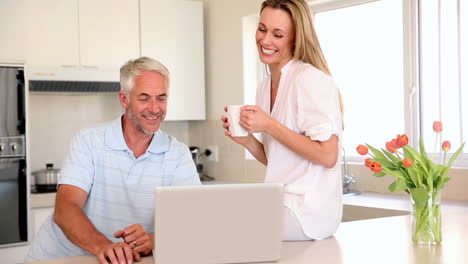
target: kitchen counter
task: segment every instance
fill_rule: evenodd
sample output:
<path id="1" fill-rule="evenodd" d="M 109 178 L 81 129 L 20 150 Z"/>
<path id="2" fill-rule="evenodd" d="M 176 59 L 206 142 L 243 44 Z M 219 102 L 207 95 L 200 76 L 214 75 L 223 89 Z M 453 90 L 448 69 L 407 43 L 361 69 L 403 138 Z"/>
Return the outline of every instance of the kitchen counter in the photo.
<path id="1" fill-rule="evenodd" d="M 390 217 L 342 223 L 336 234 L 332 237 L 321 241 L 301 242 L 283 242 L 282 257 L 278 264 L 308 264 L 312 263 L 327 264 L 382 263 L 397 264 L 429 264 L 448 263 L 452 264 L 465 263 L 468 258 L 468 224 L 468 214 L 458 213 L 454 214 L 446 213 L 442 216 L 443 241 L 441 245 L 429 247 L 413 245 L 411 239 L 410 216 L 404 216 Z M 92 264 L 99 263 L 95 257 L 73 257 L 43 261 L 30 262 L 36 264 L 67 264 L 71 263 Z M 142 264 L 154 264 L 152 256 L 143 258 Z"/>
<path id="2" fill-rule="evenodd" d="M 402 196 L 367 192 L 356 195 L 348 196 L 343 196 L 343 203 L 346 205 L 362 206 L 387 209 L 409 211 L 410 209 L 410 200 L 409 196 Z M 40 194 L 31 194 L 31 208 L 40 208 L 55 207 L 55 199 L 56 193 L 44 193 Z M 443 212 L 452 213 L 468 213 L 468 202 L 442 200 L 442 208 Z M 224 184 L 231 183 L 233 182 L 211 181 L 207 181 L 202 184 Z"/>
<path id="3" fill-rule="evenodd" d="M 46 208 L 55 207 L 55 202 L 56 194 L 57 193 L 54 192 L 50 193 L 31 193 L 30 199 L 31 203 L 31 208 L 35 209 L 36 208 Z"/>

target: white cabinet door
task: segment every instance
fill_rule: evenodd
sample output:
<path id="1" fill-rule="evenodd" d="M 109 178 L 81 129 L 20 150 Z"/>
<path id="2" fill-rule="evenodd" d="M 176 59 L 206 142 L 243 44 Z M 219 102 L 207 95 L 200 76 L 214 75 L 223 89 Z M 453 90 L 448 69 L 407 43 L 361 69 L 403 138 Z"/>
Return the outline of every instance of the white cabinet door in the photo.
<path id="1" fill-rule="evenodd" d="M 82 67 L 96 67 L 106 69 L 119 69 L 126 61 L 139 57 L 139 21 L 138 0 L 79 0 L 80 45 L 81 63 Z"/>
<path id="2" fill-rule="evenodd" d="M 77 0 L 27 0 L 27 40 L 26 47 L 27 53 L 26 60 L 29 65 L 46 66 L 54 66 L 77 67 L 79 63 L 78 31 Z"/>
<path id="3" fill-rule="evenodd" d="M 154 58 L 162 62 L 170 70 L 170 77 L 169 100 L 166 120 L 205 120 L 205 90 L 204 57 L 203 12 L 203 3 L 192 1 L 154 0 L 141 0 L 141 43 L 142 55 Z"/>
<path id="4" fill-rule="evenodd" d="M 9 63 L 24 62 L 26 56 L 25 52 L 26 34 L 26 27 L 25 0 L 2 0 L 0 3 L 0 34 L 1 38 L 0 45 L 0 63 L 11 62 Z"/>
<path id="5" fill-rule="evenodd" d="M 30 246 L 30 244 L 23 246 L 15 246 L 3 248 L 0 248 L 0 263 L 4 264 L 8 264 L 23 263 Z M 32 209 L 31 217 L 32 219 L 28 222 L 33 226 L 29 229 L 32 233 L 30 237 L 32 243 L 41 225 L 54 210 L 53 206 L 52 208 L 36 208 Z"/>
<path id="6" fill-rule="evenodd" d="M 0 262 L 3 264 L 12 264 L 23 263 L 26 255 L 29 249 L 29 245 L 27 246 L 16 246 L 12 247 L 0 248 Z"/>

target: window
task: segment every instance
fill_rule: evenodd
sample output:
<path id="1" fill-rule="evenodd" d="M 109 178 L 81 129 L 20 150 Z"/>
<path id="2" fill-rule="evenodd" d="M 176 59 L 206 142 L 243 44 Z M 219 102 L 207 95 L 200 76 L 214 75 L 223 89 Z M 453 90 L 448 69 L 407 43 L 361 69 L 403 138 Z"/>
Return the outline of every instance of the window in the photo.
<path id="1" fill-rule="evenodd" d="M 445 0 L 443 1 L 421 1 L 419 6 L 420 14 L 420 67 L 421 113 L 422 135 L 427 145 L 427 150 L 433 152 L 433 146 L 428 142 L 435 142 L 435 134 L 431 133 L 433 120 L 442 120 L 444 127 L 441 136 L 443 140 L 449 140 L 452 144 L 452 152 L 456 151 L 462 142 L 467 141 L 468 125 L 468 107 L 461 102 L 468 102 L 468 5 L 466 1 L 456 0 Z M 455 166 L 460 167 L 468 167 L 468 147 L 464 147 L 464 154 L 457 159 Z"/>
<path id="2" fill-rule="evenodd" d="M 382 146 L 397 134 L 403 134 L 405 130 L 405 93 L 404 78 L 402 1 L 388 0 L 383 0 L 375 2 L 315 13 L 314 22 L 324 55 L 328 63 L 333 76 L 342 94 L 344 106 L 344 122 L 343 145 L 348 157 L 352 159 L 356 152 L 356 146 L 365 142 L 375 146 Z"/>
<path id="3" fill-rule="evenodd" d="M 406 0 L 402 1 L 390 0 L 382 0 L 360 5 L 349 6 L 350 1 L 336 0 L 328 4 L 320 4 L 315 15 L 315 24 L 322 47 L 334 77 L 343 95 L 345 107 L 345 119 L 344 146 L 352 160 L 363 159 L 355 153 L 355 147 L 364 141 L 371 144 L 384 147 L 384 143 L 399 133 L 407 132 L 414 147 L 422 135 L 428 152 L 435 152 L 437 158 L 441 159 L 440 144 L 434 148 L 435 136 L 432 130 L 432 121 L 441 120 L 444 125 L 442 140 L 451 140 L 453 153 L 467 139 L 468 123 L 468 108 L 461 103 L 468 100 L 468 44 L 468 4 L 462 0 L 426 1 Z M 468 148 L 465 146 L 464 153 L 455 163 L 455 167 L 468 167 Z M 345 2 L 349 5 L 339 10 L 338 2 Z"/>

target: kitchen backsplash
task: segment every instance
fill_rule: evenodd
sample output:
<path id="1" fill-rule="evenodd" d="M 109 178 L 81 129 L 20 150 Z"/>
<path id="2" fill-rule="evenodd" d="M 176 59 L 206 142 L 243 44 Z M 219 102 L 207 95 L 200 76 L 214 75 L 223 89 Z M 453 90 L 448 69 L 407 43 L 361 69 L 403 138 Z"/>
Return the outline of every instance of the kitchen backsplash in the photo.
<path id="1" fill-rule="evenodd" d="M 220 120 L 209 120 L 205 121 L 189 121 L 190 143 L 193 145 L 201 147 L 202 151 L 209 146 L 218 146 L 218 162 L 209 161 L 204 157 L 202 161 L 204 164 L 205 170 L 205 174 L 221 181 L 246 182 L 262 182 L 265 174 L 265 166 L 257 161 L 255 160 L 247 160 L 245 157 L 245 152 L 242 146 L 235 143 L 230 139 L 224 135 L 224 131 Z"/>
<path id="2" fill-rule="evenodd" d="M 52 94 L 30 93 L 29 98 L 28 110 L 30 123 L 28 133 L 30 150 L 29 148 L 30 165 L 31 171 L 33 171 L 44 168 L 46 163 L 54 163 L 56 167 L 60 168 L 68 152 L 70 141 L 73 135 L 82 128 L 93 127 L 113 120 L 123 113 L 122 107 L 119 102 L 117 93 L 101 94 L 76 95 L 64 94 Z M 174 136 L 180 141 L 186 144 L 189 144 L 188 121 L 167 121 L 163 123 L 162 129 L 170 135 Z"/>

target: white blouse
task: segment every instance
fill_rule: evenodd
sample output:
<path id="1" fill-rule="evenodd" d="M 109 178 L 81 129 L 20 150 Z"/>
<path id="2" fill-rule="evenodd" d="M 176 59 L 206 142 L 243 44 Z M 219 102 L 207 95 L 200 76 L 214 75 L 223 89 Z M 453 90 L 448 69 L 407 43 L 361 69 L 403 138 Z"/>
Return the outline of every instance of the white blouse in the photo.
<path id="1" fill-rule="evenodd" d="M 262 133 L 264 147 L 268 163 L 266 171 L 265 182 L 285 183 L 284 196 L 284 205 L 292 210 L 298 218 L 306 235 L 313 239 L 323 239 L 332 235 L 338 227 L 342 217 L 342 186 L 340 162 L 330 169 L 303 158 L 280 143 L 267 133 Z M 326 141 L 333 135 L 337 135 L 339 140 L 339 155 L 341 155 L 342 127 L 342 118 L 340 108 L 338 90 L 333 78 L 309 64 L 300 61 L 292 60 L 281 69 L 281 77 L 273 109 L 270 114 L 270 98 L 271 76 L 261 83 L 257 90 L 256 105 L 294 132 L 307 136 L 312 140 Z"/>

